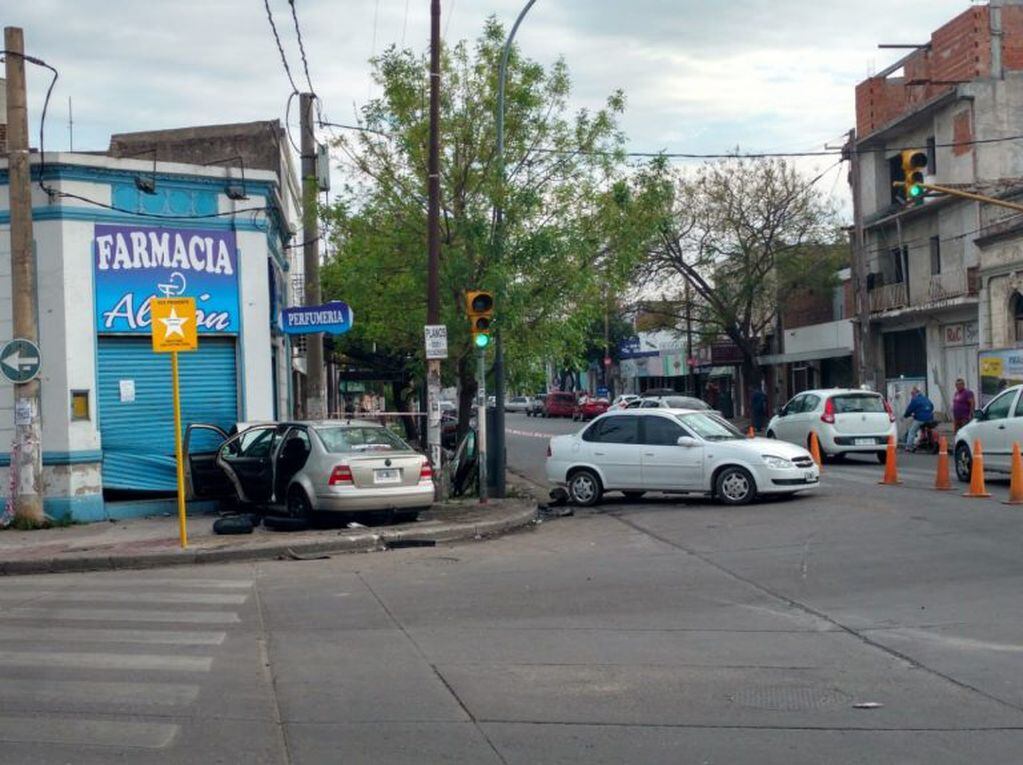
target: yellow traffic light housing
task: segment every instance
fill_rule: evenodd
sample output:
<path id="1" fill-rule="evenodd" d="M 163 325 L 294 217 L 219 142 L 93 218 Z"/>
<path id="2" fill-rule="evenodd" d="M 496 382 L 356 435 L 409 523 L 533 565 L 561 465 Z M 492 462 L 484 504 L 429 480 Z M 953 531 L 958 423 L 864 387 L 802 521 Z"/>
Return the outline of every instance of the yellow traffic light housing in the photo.
<path id="1" fill-rule="evenodd" d="M 926 152 L 920 150 L 910 149 L 901 152 L 901 162 L 903 173 L 901 184 L 905 202 L 914 202 L 918 204 L 922 203 L 925 190 L 923 186 L 924 180 L 924 172 L 928 164 L 928 157 Z"/>
<path id="2" fill-rule="evenodd" d="M 489 291 L 475 290 L 470 290 L 465 292 L 467 314 L 469 318 L 473 344 L 477 348 L 484 349 L 490 345 L 491 328 L 494 306 L 493 294 Z"/>

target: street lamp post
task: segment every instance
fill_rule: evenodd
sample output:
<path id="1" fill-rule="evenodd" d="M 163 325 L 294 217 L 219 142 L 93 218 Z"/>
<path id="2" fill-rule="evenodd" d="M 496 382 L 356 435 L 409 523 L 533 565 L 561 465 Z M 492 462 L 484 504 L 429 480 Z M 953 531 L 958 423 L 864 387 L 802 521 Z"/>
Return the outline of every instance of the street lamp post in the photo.
<path id="1" fill-rule="evenodd" d="M 499 181 L 497 202 L 495 213 L 494 249 L 495 261 L 499 264 L 503 259 L 503 201 L 505 181 L 504 148 L 504 108 L 507 65 L 513 40 L 522 21 L 537 0 L 529 0 L 519 14 L 509 34 L 503 47 L 499 70 L 496 121 L 496 155 Z M 495 358 L 494 362 L 495 396 L 495 411 L 493 445 L 496 461 L 494 497 L 505 497 L 506 444 L 505 433 L 505 379 L 502 331 L 500 319 L 495 326 Z M 505 292 L 503 278 L 499 278 L 497 308 L 498 312 L 504 310 L 503 300 Z"/>

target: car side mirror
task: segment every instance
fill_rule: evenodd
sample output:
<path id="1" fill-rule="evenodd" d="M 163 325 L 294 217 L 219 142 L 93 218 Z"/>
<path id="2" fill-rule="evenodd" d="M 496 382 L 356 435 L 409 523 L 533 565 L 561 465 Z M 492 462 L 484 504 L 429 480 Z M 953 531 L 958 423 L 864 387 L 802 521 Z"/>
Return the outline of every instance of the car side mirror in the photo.
<path id="1" fill-rule="evenodd" d="M 786 415 L 786 411 L 784 407 L 777 407 L 775 411 L 776 415 L 780 417 L 782 417 Z"/>
<path id="2" fill-rule="evenodd" d="M 975 420 L 981 421 L 986 419 L 986 412 L 982 409 L 976 409 L 973 416 Z"/>
<path id="3" fill-rule="evenodd" d="M 679 446 L 688 448 L 697 446 L 699 443 L 696 439 L 690 436 L 680 436 L 677 440 L 677 445 Z"/>

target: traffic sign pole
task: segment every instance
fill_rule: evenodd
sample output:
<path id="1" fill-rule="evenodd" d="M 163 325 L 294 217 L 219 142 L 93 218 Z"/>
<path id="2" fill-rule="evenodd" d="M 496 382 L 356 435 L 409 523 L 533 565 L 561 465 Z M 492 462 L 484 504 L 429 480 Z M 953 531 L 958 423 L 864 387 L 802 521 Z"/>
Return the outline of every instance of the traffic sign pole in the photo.
<path id="1" fill-rule="evenodd" d="M 171 351 L 175 446 L 177 473 L 177 498 L 180 544 L 182 549 L 187 548 L 187 535 L 183 454 L 182 435 L 182 423 L 180 399 L 179 378 L 178 351 Z"/>

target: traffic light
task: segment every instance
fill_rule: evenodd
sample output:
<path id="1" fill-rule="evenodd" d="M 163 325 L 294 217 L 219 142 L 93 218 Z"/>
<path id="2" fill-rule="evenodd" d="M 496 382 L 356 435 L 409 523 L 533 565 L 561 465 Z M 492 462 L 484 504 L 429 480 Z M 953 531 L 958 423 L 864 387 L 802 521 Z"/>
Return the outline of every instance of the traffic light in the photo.
<path id="1" fill-rule="evenodd" d="M 469 318 L 472 337 L 474 346 L 481 349 L 486 348 L 490 343 L 491 326 L 494 307 L 494 300 L 493 295 L 490 291 L 471 290 L 465 292 L 467 314 Z"/>
<path id="2" fill-rule="evenodd" d="M 922 203 L 925 190 L 923 186 L 924 180 L 924 172 L 928 164 L 928 158 L 925 151 L 910 149 L 901 152 L 901 161 L 903 173 L 903 178 L 902 182 L 904 198 L 906 202 Z"/>

